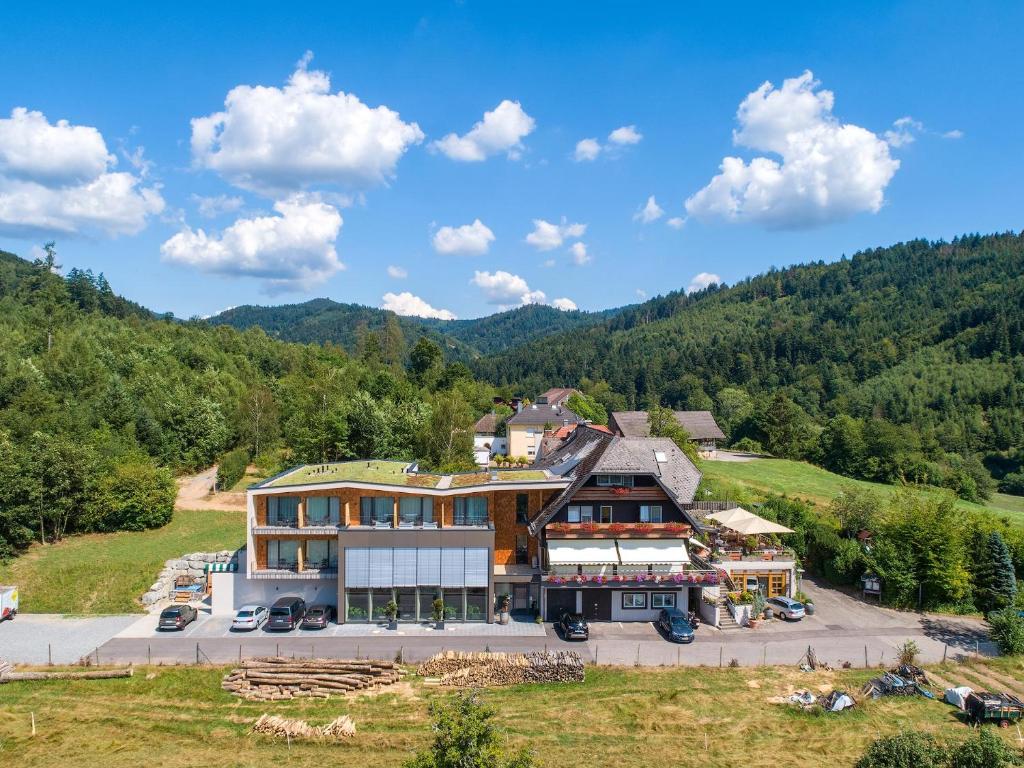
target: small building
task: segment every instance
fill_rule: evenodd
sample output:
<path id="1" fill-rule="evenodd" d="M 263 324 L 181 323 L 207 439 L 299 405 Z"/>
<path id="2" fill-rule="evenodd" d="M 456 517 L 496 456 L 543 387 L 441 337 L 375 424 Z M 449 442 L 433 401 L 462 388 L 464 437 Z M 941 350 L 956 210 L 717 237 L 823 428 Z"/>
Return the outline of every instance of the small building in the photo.
<path id="1" fill-rule="evenodd" d="M 506 421 L 506 427 L 508 442 L 508 455 L 517 457 L 526 456 L 531 462 L 537 459 L 542 439 L 546 429 L 552 430 L 567 426 L 577 426 L 586 422 L 564 405 L 554 405 L 535 403 L 523 408 Z"/>
<path id="2" fill-rule="evenodd" d="M 570 397 L 575 394 L 581 394 L 578 390 L 574 388 L 555 387 L 548 390 L 537 397 L 535 402 L 540 405 L 553 405 L 551 406 L 565 405 Z"/>
<path id="3" fill-rule="evenodd" d="M 693 442 L 697 444 L 698 451 L 703 458 L 713 458 L 717 455 L 718 441 L 724 441 L 726 437 L 710 411 L 674 411 L 675 419 L 687 432 Z M 651 435 L 647 411 L 624 411 L 611 413 L 608 424 L 615 433 L 625 437 L 645 437 Z"/>
<path id="4" fill-rule="evenodd" d="M 477 464 L 483 467 L 487 467 L 495 455 L 507 455 L 507 440 L 506 436 L 498 434 L 500 428 L 504 423 L 504 418 L 493 412 L 484 415 L 474 424 L 474 457 Z"/>

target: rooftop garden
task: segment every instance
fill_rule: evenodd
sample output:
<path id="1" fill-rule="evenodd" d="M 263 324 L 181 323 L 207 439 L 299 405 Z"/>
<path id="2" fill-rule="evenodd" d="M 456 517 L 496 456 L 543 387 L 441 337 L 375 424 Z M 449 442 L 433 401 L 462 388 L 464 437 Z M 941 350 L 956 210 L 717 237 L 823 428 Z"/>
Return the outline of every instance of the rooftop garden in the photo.
<path id="1" fill-rule="evenodd" d="M 541 482 L 549 478 L 543 470 L 497 470 L 497 482 Z M 492 482 L 490 471 L 478 472 L 453 475 L 450 487 L 454 488 L 480 485 L 484 485 Z"/>
<path id="2" fill-rule="evenodd" d="M 306 465 L 270 482 L 269 487 L 349 481 L 412 487 L 435 488 L 440 480 L 440 476 L 433 474 L 411 474 L 405 471 L 410 463 L 401 461 L 371 460 L 361 460 L 341 463 Z"/>

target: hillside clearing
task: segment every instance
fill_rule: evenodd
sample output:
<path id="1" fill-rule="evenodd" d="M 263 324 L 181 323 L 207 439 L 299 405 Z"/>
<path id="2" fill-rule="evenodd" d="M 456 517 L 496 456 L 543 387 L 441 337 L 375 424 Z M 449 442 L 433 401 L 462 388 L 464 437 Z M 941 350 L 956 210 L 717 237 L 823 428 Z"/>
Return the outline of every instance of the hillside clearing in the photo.
<path id="1" fill-rule="evenodd" d="M 57 544 L 35 545 L 18 558 L 0 566 L 0 583 L 15 584 L 20 588 L 20 611 L 28 613 L 87 613 L 94 614 L 142 612 L 137 600 L 150 586 L 165 561 L 192 552 L 237 549 L 245 542 L 245 519 L 243 511 L 204 511 L 176 510 L 170 523 L 161 528 L 142 532 L 123 532 L 72 536 Z"/>
<path id="2" fill-rule="evenodd" d="M 851 766 L 871 738 L 906 728 L 930 732 L 943 739 L 969 735 L 950 706 L 920 697 L 867 701 L 843 715 L 806 713 L 769 703 L 767 699 L 804 688 L 816 693 L 838 688 L 856 692 L 872 672 L 847 670 L 807 673 L 787 668 L 728 669 L 588 668 L 586 683 L 519 686 L 484 691 L 483 698 L 496 708 L 512 747 L 527 746 L 535 751 L 542 767 L 577 763 L 647 768 L 656 755 L 690 755 L 706 766 L 777 766 L 780 753 L 790 767 Z M 291 766 L 349 765 L 397 766 L 429 741 L 428 702 L 448 693 L 414 678 L 391 689 L 348 698 L 262 703 L 240 701 L 219 689 L 221 668 L 141 668 L 128 680 L 13 683 L 0 687 L 0 737 L 5 753 L 25 767 L 75 762 L 82 753 L 109 768 L 178 762 L 178 749 L 185 745 L 189 764 L 222 764 L 228 754 L 233 765 L 271 764 L 282 760 Z M 327 746 L 294 741 L 290 744 L 249 736 L 250 724 L 265 711 L 320 724 L 346 713 L 354 719 L 358 733 L 352 740 Z M 35 713 L 38 736 L 30 738 L 30 713 Z M 1020 669 L 1005 672 L 1019 678 Z"/>

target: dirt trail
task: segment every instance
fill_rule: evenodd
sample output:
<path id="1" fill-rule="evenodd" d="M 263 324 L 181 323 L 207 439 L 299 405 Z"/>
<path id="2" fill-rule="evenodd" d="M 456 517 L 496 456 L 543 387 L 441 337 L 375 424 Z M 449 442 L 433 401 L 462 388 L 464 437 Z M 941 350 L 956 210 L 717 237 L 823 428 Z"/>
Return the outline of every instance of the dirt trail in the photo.
<path id="1" fill-rule="evenodd" d="M 217 467 L 213 466 L 197 474 L 183 477 L 178 479 L 178 492 L 175 503 L 175 509 L 226 511 L 237 511 L 245 508 L 246 498 L 244 493 L 230 492 L 212 493 L 216 480 Z"/>

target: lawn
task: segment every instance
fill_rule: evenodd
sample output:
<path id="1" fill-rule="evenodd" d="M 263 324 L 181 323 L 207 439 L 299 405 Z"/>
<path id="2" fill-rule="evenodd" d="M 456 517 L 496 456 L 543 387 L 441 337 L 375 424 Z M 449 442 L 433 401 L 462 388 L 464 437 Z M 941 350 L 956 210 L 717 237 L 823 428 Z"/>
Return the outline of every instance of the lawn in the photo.
<path id="1" fill-rule="evenodd" d="M 153 582 L 165 561 L 191 552 L 236 549 L 245 543 L 245 513 L 241 511 L 192 511 L 176 510 L 171 522 L 162 528 L 148 531 L 72 536 L 55 545 L 34 545 L 23 555 L 6 564 L 0 564 L 0 583 L 19 585 L 20 611 L 34 613 L 88 613 L 92 614 L 138 612 L 142 610 L 137 600 Z"/>
<path id="2" fill-rule="evenodd" d="M 511 745 L 532 748 L 541 766 L 583 765 L 648 768 L 652 765 L 761 766 L 796 768 L 852 765 L 870 739 L 903 728 L 932 732 L 941 738 L 964 738 L 969 732 L 948 705 L 918 697 L 867 701 L 845 714 L 804 713 L 767 701 L 796 689 L 857 691 L 870 673 L 855 671 L 804 673 L 794 669 L 589 668 L 584 684 L 519 686 L 485 691 L 482 698 L 496 708 Z M 0 687 L 0 750 L 6 761 L 23 767 L 79 764 L 83 755 L 104 768 L 126 768 L 141 765 L 286 765 L 293 766 L 351 765 L 398 766 L 429 741 L 428 701 L 450 693 L 412 679 L 393 692 L 343 698 L 248 704 L 219 690 L 220 669 L 176 668 L 137 668 L 135 678 L 118 680 L 11 683 Z M 251 721 L 267 711 L 320 724 L 347 713 L 356 721 L 357 736 L 342 744 L 288 743 L 247 735 Z M 33 712 L 38 735 L 29 736 Z"/>
<path id="3" fill-rule="evenodd" d="M 770 458 L 763 458 L 747 462 L 703 461 L 701 467 L 705 477 L 712 485 L 719 484 L 726 488 L 731 485 L 737 485 L 759 492 L 764 492 L 803 498 L 823 504 L 827 503 L 845 487 L 854 486 L 869 488 L 886 495 L 893 493 L 895 486 L 850 479 L 804 462 Z M 984 509 L 1009 518 L 1017 524 L 1024 525 L 1024 498 L 996 493 L 986 506 L 958 500 L 957 505 L 963 509 L 976 510 Z"/>

